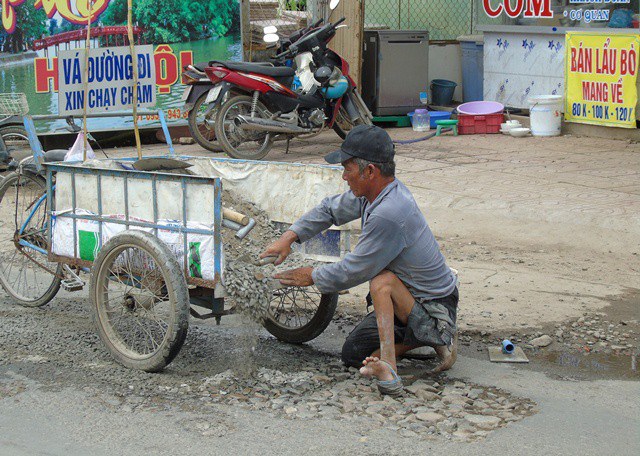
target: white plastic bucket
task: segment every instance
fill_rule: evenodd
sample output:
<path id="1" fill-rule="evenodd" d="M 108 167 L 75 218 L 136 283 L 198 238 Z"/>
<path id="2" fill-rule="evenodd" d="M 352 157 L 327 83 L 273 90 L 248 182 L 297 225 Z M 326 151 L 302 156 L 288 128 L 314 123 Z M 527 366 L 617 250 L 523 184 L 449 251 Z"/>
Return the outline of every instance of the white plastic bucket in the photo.
<path id="1" fill-rule="evenodd" d="M 560 95 L 540 95 L 538 96 L 533 96 L 529 98 L 530 108 L 530 123 L 531 133 L 535 136 L 559 136 L 561 132 L 563 97 Z"/>

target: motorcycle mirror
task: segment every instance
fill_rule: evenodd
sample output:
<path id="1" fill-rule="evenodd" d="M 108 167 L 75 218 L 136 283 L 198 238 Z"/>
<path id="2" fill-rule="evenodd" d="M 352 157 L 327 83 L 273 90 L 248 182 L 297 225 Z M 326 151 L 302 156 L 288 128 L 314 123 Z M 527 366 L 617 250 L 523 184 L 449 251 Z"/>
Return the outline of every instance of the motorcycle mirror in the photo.
<path id="1" fill-rule="evenodd" d="M 337 7 L 340 2 L 340 0 L 331 0 L 329 6 L 330 10 L 333 10 Z"/>
<path id="2" fill-rule="evenodd" d="M 326 85 L 329 81 L 332 75 L 332 70 L 327 66 L 320 66 L 314 73 L 314 79 L 322 86 Z"/>
<path id="3" fill-rule="evenodd" d="M 277 32 L 277 27 L 275 26 L 265 26 L 263 29 L 263 31 L 265 35 L 272 34 L 276 34 Z"/>
<path id="4" fill-rule="evenodd" d="M 279 37 L 277 34 L 271 33 L 273 34 L 265 34 L 263 38 L 264 42 L 269 43 L 274 43 L 278 42 L 280 38 Z"/>

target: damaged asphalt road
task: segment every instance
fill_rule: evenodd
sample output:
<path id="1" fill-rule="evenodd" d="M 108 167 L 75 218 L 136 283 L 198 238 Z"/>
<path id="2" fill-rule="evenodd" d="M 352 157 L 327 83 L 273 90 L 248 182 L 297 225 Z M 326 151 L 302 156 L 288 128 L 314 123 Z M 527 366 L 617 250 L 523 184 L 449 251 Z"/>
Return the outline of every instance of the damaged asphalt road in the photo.
<path id="1" fill-rule="evenodd" d="M 638 373 L 631 371 L 631 361 L 640 344 L 637 279 L 640 263 L 638 248 L 637 199 L 632 194 L 637 178 L 637 144 L 591 138 L 563 137 L 548 141 L 533 137 L 518 142 L 516 151 L 508 137 L 489 136 L 433 138 L 428 146 L 399 147 L 398 175 L 415 193 L 452 267 L 461 271 L 461 355 L 450 373 L 434 378 L 424 375 L 434 361 L 403 361 L 398 371 L 414 391 L 407 394 L 387 417 L 380 396 L 356 375 L 338 364 L 343 338 L 362 316 L 365 290 L 355 290 L 340 298 L 337 317 L 321 336 L 300 348 L 279 342 L 258 326 L 255 331 L 237 317 L 223 318 L 221 326 L 192 320 L 186 343 L 177 358 L 162 374 L 149 374 L 128 370 L 115 363 L 100 342 L 90 321 L 85 291 L 72 295 L 64 292 L 42 309 L 25 309 L 12 304 L 0 294 L 0 447 L 2 455 L 225 454 L 362 454 L 371 455 L 442 454 L 640 455 Z M 488 363 L 486 348 L 507 337 L 522 347 L 531 361 L 527 366 Z M 300 145 L 294 157 L 319 163 L 335 135 L 329 132 L 320 144 Z M 535 347 L 532 341 L 546 335 L 553 341 L 547 347 Z M 275 150 L 273 160 L 291 160 L 291 156 Z M 182 146 L 181 154 L 207 153 Z"/>
<path id="2" fill-rule="evenodd" d="M 12 454 L 83 454 L 88 451 L 128 454 L 151 452 L 159 454 L 207 449 L 215 454 L 238 450 L 251 454 L 340 454 L 348 448 L 376 455 L 384 447 L 387 454 L 399 454 L 402 448 L 468 445 L 478 450 L 504 443 L 504 438 L 536 425 L 545 408 L 537 398 L 532 375 L 545 375 L 510 368 L 462 358 L 450 374 L 433 378 L 426 374 L 435 361 L 405 360 L 398 365 L 409 391 L 400 399 L 381 398 L 370 382 L 339 363 L 339 349 L 345 332 L 350 329 L 340 312 L 325 334 L 309 345 L 295 346 L 279 342 L 252 322 L 234 316 L 223 320 L 222 326 L 192 320 L 187 340 L 178 358 L 161 374 L 151 374 L 124 368 L 112 360 L 96 335 L 85 300 L 63 294 L 41 309 L 24 309 L 3 299 L 0 305 L 0 424 L 5 431 L 0 445 Z M 482 370 L 487 369 L 494 381 L 483 381 Z M 625 413 L 624 406 L 608 413 Z M 598 394 L 583 387 L 584 394 Z M 473 365 L 474 375 L 465 376 Z M 571 387 L 562 394 L 571 396 Z"/>

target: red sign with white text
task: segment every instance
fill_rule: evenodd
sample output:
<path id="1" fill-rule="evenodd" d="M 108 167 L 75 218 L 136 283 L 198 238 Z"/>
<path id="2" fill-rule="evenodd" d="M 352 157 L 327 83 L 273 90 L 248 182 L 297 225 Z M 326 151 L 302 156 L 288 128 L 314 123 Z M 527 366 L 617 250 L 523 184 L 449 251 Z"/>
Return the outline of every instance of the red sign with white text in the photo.
<path id="1" fill-rule="evenodd" d="M 483 0 L 483 8 L 485 13 L 491 18 L 495 18 L 504 13 L 511 18 L 516 18 L 522 16 L 526 18 L 553 18 L 553 12 L 551 8 L 551 0 L 501 0 L 497 1 L 487 0 Z"/>

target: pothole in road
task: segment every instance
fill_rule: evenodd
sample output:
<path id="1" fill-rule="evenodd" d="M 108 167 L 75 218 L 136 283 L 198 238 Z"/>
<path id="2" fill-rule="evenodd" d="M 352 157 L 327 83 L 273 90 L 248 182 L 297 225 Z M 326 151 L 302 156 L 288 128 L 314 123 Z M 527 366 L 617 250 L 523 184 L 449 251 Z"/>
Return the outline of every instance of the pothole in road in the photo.
<path id="1" fill-rule="evenodd" d="M 250 379 L 237 378 L 231 369 L 206 379 L 196 388 L 203 401 L 232 404 L 251 409 L 272 411 L 291 419 L 311 420 L 316 419 L 349 420 L 356 418 L 367 418 L 373 427 L 397 431 L 404 437 L 431 439 L 442 438 L 468 440 L 486 436 L 490 431 L 504 427 L 511 422 L 518 421 L 535 412 L 535 404 L 529 400 L 515 397 L 501 390 L 443 378 L 437 381 L 432 378 L 403 375 L 405 382 L 409 383 L 403 396 L 395 398 L 381 396 L 370 380 L 360 377 L 354 368 L 345 369 L 340 362 L 332 361 L 324 368 L 308 366 L 297 372 L 285 372 L 261 367 Z"/>
<path id="2" fill-rule="evenodd" d="M 0 373 L 4 390 L 11 395 L 22 391 L 11 386 L 14 381 L 7 373 L 16 372 L 39 383 L 42 388 L 57 390 L 71 387 L 83 392 L 108 408 L 127 412 L 150 411 L 167 412 L 179 410 L 194 416 L 207 416 L 215 406 L 238 407 L 245 410 L 265 412 L 285 419 L 308 420 L 311 426 L 315 420 L 359 421 L 368 429 L 391 429 L 408 438 L 469 440 L 480 438 L 495 430 L 535 413 L 535 404 L 527 399 L 513 396 L 502 390 L 451 379 L 446 376 L 435 378 L 423 375 L 428 369 L 424 361 L 406 360 L 399 367 L 407 388 L 404 396 L 396 399 L 381 396 L 370 380 L 360 377 L 355 369 L 345 369 L 335 354 L 323 352 L 310 346 L 292 346 L 277 341 L 258 328 L 255 350 L 251 351 L 238 342 L 246 328 L 225 326 L 193 325 L 179 357 L 162 374 L 150 374 L 121 367 L 112 360 L 98 339 L 82 301 L 53 302 L 48 310 L 11 309 L 0 321 L 3 337 L 0 341 Z M 217 435 L 222 431 L 214 417 L 203 421 L 199 418 L 193 430 L 203 435 Z"/>

